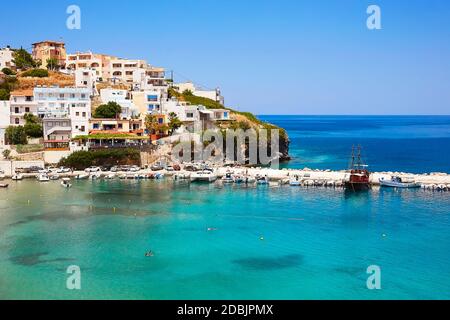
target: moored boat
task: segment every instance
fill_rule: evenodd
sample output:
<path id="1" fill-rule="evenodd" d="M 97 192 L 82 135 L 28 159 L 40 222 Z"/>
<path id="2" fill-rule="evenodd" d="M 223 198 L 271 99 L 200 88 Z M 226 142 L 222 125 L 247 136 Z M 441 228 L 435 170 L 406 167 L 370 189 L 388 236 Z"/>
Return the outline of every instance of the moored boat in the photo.
<path id="1" fill-rule="evenodd" d="M 217 180 L 217 175 L 215 175 L 212 171 L 208 170 L 204 170 L 200 171 L 197 171 L 192 173 L 190 177 L 190 181 L 193 182 L 213 182 Z"/>
<path id="2" fill-rule="evenodd" d="M 355 191 L 363 191 L 371 189 L 370 180 L 370 173 L 367 169 L 368 165 L 363 163 L 361 157 L 361 146 L 357 146 L 357 153 L 355 153 L 355 147 L 352 147 L 352 156 L 350 168 L 349 176 L 344 185 L 346 190 Z"/>
<path id="3" fill-rule="evenodd" d="M 40 182 L 46 182 L 50 181 L 50 179 L 48 175 L 46 174 L 40 174 L 37 176 L 37 180 Z"/>
<path id="4" fill-rule="evenodd" d="M 221 179 L 222 182 L 225 183 L 233 183 L 234 181 L 232 175 L 232 173 L 231 172 L 227 172 Z"/>
<path id="5" fill-rule="evenodd" d="M 8 188 L 9 184 L 0 184 L 0 188 Z"/>
<path id="6" fill-rule="evenodd" d="M 390 180 L 388 180 L 383 178 L 379 178 L 380 186 L 385 187 L 406 188 L 419 188 L 421 187 L 420 183 L 416 183 L 416 182 L 410 179 L 403 179 L 400 177 L 396 176 L 392 176 Z"/>
<path id="7" fill-rule="evenodd" d="M 295 175 L 291 180 L 290 178 L 289 185 L 292 186 L 301 186 L 301 181 L 298 175 Z"/>
<path id="8" fill-rule="evenodd" d="M 14 181 L 18 181 L 23 180 L 23 175 L 21 174 L 17 174 L 13 175 L 11 179 Z"/>

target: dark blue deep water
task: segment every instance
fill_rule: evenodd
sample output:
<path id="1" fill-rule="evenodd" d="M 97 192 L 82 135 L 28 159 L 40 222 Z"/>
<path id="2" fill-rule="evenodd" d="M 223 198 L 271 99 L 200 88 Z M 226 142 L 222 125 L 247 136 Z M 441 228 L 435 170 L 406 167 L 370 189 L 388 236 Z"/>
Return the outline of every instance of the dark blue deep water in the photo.
<path id="1" fill-rule="evenodd" d="M 283 166 L 291 168 L 311 168 L 340 170 L 348 167 L 349 158 L 353 143 L 362 145 L 365 160 L 370 166 L 371 171 L 400 171 L 413 173 L 436 172 L 445 172 L 450 173 L 450 116 L 286 116 L 282 116 L 259 116 L 263 120 L 273 123 L 286 129 L 291 140 L 290 151 L 293 160 Z"/>

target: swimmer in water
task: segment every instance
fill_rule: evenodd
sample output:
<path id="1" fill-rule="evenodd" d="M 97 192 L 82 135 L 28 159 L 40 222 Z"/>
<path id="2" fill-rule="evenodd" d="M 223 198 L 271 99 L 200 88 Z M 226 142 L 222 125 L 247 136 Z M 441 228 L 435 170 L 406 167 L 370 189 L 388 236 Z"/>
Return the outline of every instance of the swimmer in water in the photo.
<path id="1" fill-rule="evenodd" d="M 154 255 L 152 251 L 150 251 L 146 253 L 145 256 L 148 257 L 153 257 Z"/>

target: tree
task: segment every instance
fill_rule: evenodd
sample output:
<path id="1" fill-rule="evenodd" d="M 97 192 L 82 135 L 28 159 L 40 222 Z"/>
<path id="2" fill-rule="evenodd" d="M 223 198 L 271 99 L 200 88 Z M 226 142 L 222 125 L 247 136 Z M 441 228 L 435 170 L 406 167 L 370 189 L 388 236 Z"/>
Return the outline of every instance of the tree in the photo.
<path id="1" fill-rule="evenodd" d="M 37 77 L 41 78 L 48 77 L 49 75 L 48 70 L 44 69 L 33 69 L 26 71 L 21 74 L 22 77 Z"/>
<path id="2" fill-rule="evenodd" d="M 59 63 L 57 59 L 55 58 L 50 58 L 46 60 L 47 65 L 47 69 L 50 70 L 58 70 L 60 66 L 59 67 Z"/>
<path id="3" fill-rule="evenodd" d="M 2 153 L 2 154 L 4 158 L 4 159 L 9 160 L 10 158 L 11 150 L 7 149 L 5 149 Z"/>
<path id="4" fill-rule="evenodd" d="M 184 95 L 182 96 L 193 96 L 193 92 L 191 90 L 187 89 L 185 90 L 184 90 L 182 94 Z"/>
<path id="5" fill-rule="evenodd" d="M 144 121 L 146 129 L 148 130 L 149 134 L 151 134 L 156 131 L 157 131 L 159 126 L 157 117 L 156 116 L 152 114 L 147 114 Z"/>
<path id="6" fill-rule="evenodd" d="M 26 113 L 24 116 L 24 120 L 26 121 L 24 128 L 26 135 L 33 138 L 38 138 L 43 137 L 43 128 L 40 119 L 36 116 L 30 113 Z"/>
<path id="7" fill-rule="evenodd" d="M 118 118 L 122 110 L 121 106 L 118 103 L 114 102 L 109 102 L 106 104 L 104 104 L 97 107 L 94 112 L 93 117 L 96 118 L 105 118 L 109 119 Z"/>
<path id="8" fill-rule="evenodd" d="M 10 126 L 6 128 L 5 133 L 5 138 L 8 144 L 14 145 L 23 144 L 27 144 L 27 136 L 25 130 L 23 126 Z"/>
<path id="9" fill-rule="evenodd" d="M 179 119 L 176 113 L 172 112 L 169 115 L 169 120 L 168 127 L 170 131 L 170 134 L 173 134 L 174 130 L 175 131 L 182 126 L 182 122 Z"/>
<path id="10" fill-rule="evenodd" d="M 22 48 L 13 52 L 13 61 L 17 68 L 23 70 L 36 67 L 37 63 L 32 57 L 25 49 Z"/>
<path id="11" fill-rule="evenodd" d="M 9 75 L 14 75 L 15 73 L 10 69 L 6 67 L 1 70 L 5 75 L 11 76 Z"/>
<path id="12" fill-rule="evenodd" d="M 0 89 L 0 101 L 3 100 L 9 100 L 10 98 L 10 92 L 6 89 Z"/>

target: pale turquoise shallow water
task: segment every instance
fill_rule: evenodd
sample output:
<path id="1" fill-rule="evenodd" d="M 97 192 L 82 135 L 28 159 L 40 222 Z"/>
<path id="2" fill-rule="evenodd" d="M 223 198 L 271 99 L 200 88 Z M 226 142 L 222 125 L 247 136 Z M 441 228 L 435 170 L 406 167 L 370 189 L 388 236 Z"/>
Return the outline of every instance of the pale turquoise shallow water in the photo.
<path id="1" fill-rule="evenodd" d="M 415 190 L 377 190 L 357 195 L 346 195 L 342 190 L 260 186 L 251 188 L 233 186 L 176 184 L 166 181 L 75 181 L 73 189 L 63 189 L 57 181 L 43 184 L 32 181 L 12 182 L 8 190 L 0 190 L 0 298 L 105 299 L 111 298 L 144 299 L 450 299 L 450 194 Z M 80 265 L 82 274 L 82 290 L 70 291 L 65 288 L 66 268 L 70 265 Z M 366 267 L 373 264 L 380 265 L 382 273 L 382 290 L 371 291 L 366 288 Z M 147 258 L 143 254 L 150 249 L 155 252 L 155 257 Z M 207 231 L 207 227 L 215 227 L 216 231 Z"/>

